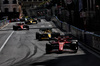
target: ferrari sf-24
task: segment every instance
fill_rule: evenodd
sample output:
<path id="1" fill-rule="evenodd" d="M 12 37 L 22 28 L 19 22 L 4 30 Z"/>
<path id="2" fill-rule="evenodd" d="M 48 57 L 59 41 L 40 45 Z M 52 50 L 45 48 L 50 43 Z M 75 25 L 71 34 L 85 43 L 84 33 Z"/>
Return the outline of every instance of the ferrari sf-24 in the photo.
<path id="1" fill-rule="evenodd" d="M 59 52 L 72 52 L 76 53 L 78 49 L 78 40 L 71 38 L 73 37 L 65 36 L 60 36 L 54 39 L 55 40 L 50 40 L 49 43 L 46 43 L 46 53 Z"/>
<path id="2" fill-rule="evenodd" d="M 29 26 L 27 25 L 23 22 L 18 22 L 20 23 L 15 23 L 17 24 L 13 25 L 13 30 L 25 30 L 23 29 L 29 30 Z"/>

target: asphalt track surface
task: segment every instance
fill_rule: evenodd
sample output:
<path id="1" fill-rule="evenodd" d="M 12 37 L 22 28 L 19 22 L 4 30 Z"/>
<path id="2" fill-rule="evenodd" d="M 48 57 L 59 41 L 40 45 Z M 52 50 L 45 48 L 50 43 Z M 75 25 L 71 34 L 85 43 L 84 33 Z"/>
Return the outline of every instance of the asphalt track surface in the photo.
<path id="1" fill-rule="evenodd" d="M 30 29 L 31 30 L 25 30 L 13 31 L 13 30 L 12 26 L 16 23 L 15 22 L 11 23 L 5 27 L 1 29 L 0 30 L 0 66 L 100 66 L 100 59 L 99 55 L 96 54 L 90 50 L 86 48 L 79 43 L 79 45 L 80 45 L 77 53 L 60 53 L 62 54 L 56 53 L 46 54 L 45 51 L 45 46 L 48 41 L 40 41 L 36 40 L 35 35 L 36 37 L 35 33 L 39 31 L 39 27 L 40 28 L 52 27 L 54 31 L 60 32 L 62 34 L 64 33 L 60 31 L 51 21 L 49 22 L 45 21 L 47 20 L 42 19 L 42 22 L 38 23 L 39 24 L 29 25 Z"/>

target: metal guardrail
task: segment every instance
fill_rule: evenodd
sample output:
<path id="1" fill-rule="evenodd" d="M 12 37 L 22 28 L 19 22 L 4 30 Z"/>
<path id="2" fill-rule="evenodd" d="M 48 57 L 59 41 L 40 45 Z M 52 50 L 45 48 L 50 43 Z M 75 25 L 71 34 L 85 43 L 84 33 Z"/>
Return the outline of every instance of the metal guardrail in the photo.
<path id="1" fill-rule="evenodd" d="M 4 20 L 0 20 L 0 28 L 7 24 L 8 22 L 9 24 L 9 20 L 5 19 Z"/>
<path id="2" fill-rule="evenodd" d="M 67 32 L 71 32 L 71 34 L 81 41 L 86 45 L 91 47 L 99 51 L 100 53 L 100 35 L 95 34 L 92 32 L 85 31 L 80 29 L 65 22 L 62 22 L 56 17 L 52 17 L 52 21 L 59 27 L 63 30 L 65 30 Z M 61 22 L 62 23 L 62 27 L 61 24 Z"/>

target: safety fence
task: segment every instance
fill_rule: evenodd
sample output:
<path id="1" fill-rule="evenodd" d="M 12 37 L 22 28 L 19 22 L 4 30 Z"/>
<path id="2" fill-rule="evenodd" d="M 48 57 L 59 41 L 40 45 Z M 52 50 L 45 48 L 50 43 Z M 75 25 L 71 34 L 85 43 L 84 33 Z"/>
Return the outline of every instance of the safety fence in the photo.
<path id="1" fill-rule="evenodd" d="M 9 24 L 9 20 L 5 19 L 4 20 L 0 20 L 0 28 L 7 24 L 8 22 Z"/>
<path id="2" fill-rule="evenodd" d="M 69 32 L 75 37 L 86 45 L 91 47 L 99 51 L 100 51 L 100 35 L 94 34 L 93 32 L 89 32 L 78 28 L 67 23 L 68 22 L 64 22 L 60 21 L 57 17 L 52 17 L 52 20 L 55 24 L 56 25 L 60 28 L 62 29 L 60 30 L 63 30 L 67 32 Z"/>

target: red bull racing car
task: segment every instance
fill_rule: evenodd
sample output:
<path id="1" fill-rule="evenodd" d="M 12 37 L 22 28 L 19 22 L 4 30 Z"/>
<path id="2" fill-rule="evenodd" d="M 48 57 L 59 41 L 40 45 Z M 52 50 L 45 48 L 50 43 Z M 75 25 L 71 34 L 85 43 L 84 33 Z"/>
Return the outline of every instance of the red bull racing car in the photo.
<path id="1" fill-rule="evenodd" d="M 29 26 L 22 22 L 18 23 L 15 24 L 17 25 L 13 25 L 13 30 L 25 30 L 23 29 L 29 30 Z"/>
<path id="2" fill-rule="evenodd" d="M 25 23 L 26 24 L 37 24 L 37 20 L 35 19 L 28 19 L 30 20 L 26 20 Z"/>
<path id="3" fill-rule="evenodd" d="M 64 51 L 71 52 L 75 52 L 76 53 L 78 49 L 78 40 L 73 40 L 72 37 L 66 36 L 62 36 L 64 37 L 59 36 L 58 38 L 54 38 L 56 39 L 54 40 L 49 41 L 49 43 L 46 43 L 46 53 L 59 52 L 66 52 Z"/>
<path id="4" fill-rule="evenodd" d="M 38 30 L 40 31 L 38 32 L 36 32 L 36 39 L 41 40 L 49 40 L 54 38 L 55 37 L 61 36 L 60 35 L 60 33 L 53 32 L 52 29 L 53 28 L 42 28 Z"/>

